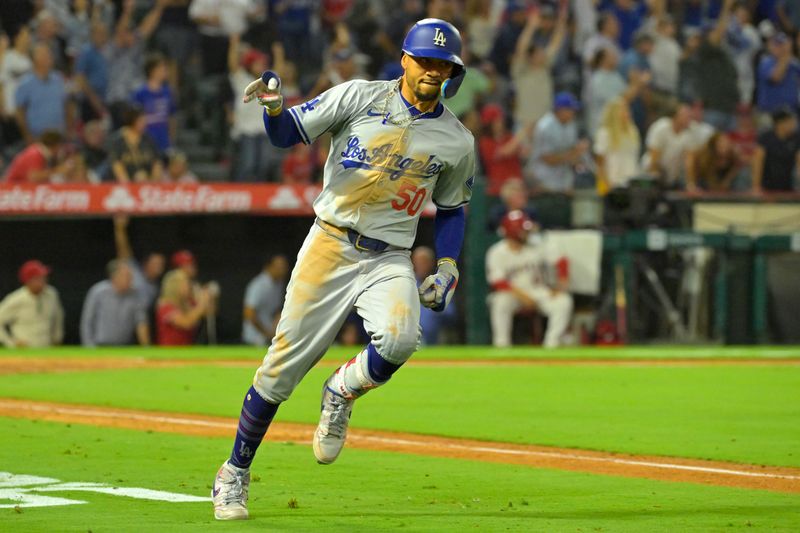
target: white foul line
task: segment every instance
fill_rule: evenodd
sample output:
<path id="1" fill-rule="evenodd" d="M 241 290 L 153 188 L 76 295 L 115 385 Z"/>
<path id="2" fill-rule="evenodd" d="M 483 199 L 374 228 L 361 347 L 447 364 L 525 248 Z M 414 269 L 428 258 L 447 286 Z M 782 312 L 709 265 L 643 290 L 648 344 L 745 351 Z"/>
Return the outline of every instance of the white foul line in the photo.
<path id="1" fill-rule="evenodd" d="M 665 463 L 610 457 L 603 457 L 556 452 L 508 449 L 485 446 L 473 446 L 439 441 L 438 446 L 454 449 L 503 455 L 536 456 L 592 462 L 609 463 L 634 466 L 641 466 L 674 470 L 680 470 L 748 477 L 800 480 L 800 476 L 768 473 L 670 463 Z M 166 416 L 96 411 L 89 409 L 27 405 L 25 409 L 33 411 L 108 418 L 118 418 L 192 426 L 227 428 L 234 429 L 235 422 L 218 422 Z M 405 439 L 356 434 L 351 436 L 351 440 L 373 441 L 382 443 L 418 447 L 427 447 L 430 443 Z M 0 401 L 0 406 L 19 408 L 16 404 L 10 404 Z"/>
<path id="2" fill-rule="evenodd" d="M 180 425 L 214 427 L 235 429 L 236 426 L 234 422 L 219 422 L 152 415 L 145 415 L 133 413 L 96 411 L 89 409 L 28 405 L 23 408 L 29 410 L 50 413 L 97 417 L 104 418 L 121 418 L 131 420 L 138 420 L 154 422 L 170 423 Z M 0 407 L 4 406 L 18 408 L 18 405 L 11 405 L 0 401 Z"/>
<path id="3" fill-rule="evenodd" d="M 582 461 L 599 462 L 670 469 L 715 473 L 740 476 L 759 477 L 800 480 L 800 476 L 754 472 L 728 469 L 669 463 L 663 463 L 607 457 L 589 456 L 558 452 L 550 452 L 496 448 L 483 446 L 473 446 L 450 443 L 436 443 L 438 445 L 454 449 L 511 455 L 539 456 Z M 356 439 L 368 440 L 421 447 L 428 445 L 426 443 L 408 440 L 371 436 L 365 436 L 357 435 Z"/>

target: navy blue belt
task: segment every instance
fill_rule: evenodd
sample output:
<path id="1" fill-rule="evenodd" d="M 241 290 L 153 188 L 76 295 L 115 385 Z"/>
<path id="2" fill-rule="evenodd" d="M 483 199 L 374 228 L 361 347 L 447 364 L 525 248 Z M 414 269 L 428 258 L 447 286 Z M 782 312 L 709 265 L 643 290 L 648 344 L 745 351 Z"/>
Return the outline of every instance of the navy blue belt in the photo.
<path id="1" fill-rule="evenodd" d="M 349 240 L 357 250 L 364 251 L 383 252 L 390 246 L 389 243 L 376 239 L 367 237 L 351 229 L 347 229 L 347 235 Z"/>

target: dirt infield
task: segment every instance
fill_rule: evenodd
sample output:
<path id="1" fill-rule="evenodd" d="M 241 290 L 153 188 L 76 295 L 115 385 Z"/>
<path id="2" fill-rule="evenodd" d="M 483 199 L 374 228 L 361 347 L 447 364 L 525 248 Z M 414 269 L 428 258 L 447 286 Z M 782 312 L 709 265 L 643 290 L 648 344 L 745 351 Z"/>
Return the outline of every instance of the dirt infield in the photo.
<path id="1" fill-rule="evenodd" d="M 256 369 L 260 360 L 189 359 L 104 358 L 96 357 L 45 358 L 29 357 L 0 357 L 0 375 L 27 373 L 52 373 L 149 368 L 168 368 L 201 366 Z M 657 359 L 562 359 L 552 358 L 530 359 L 511 359 L 489 358 L 465 360 L 411 360 L 407 364 L 412 367 L 455 367 L 516 366 L 600 366 L 649 367 L 736 366 L 800 366 L 800 359 L 750 359 L 736 358 L 694 359 L 690 358 L 661 360 Z M 331 367 L 340 365 L 342 361 L 322 360 L 318 366 Z"/>
<path id="2" fill-rule="evenodd" d="M 392 432 L 351 429 L 348 438 L 348 447 L 354 448 L 407 453 L 420 455 L 514 464 L 523 466 L 632 477 L 794 493 L 800 493 L 800 468 L 758 466 L 725 462 L 617 454 L 550 447 L 523 445 Z M 219 436 L 232 437 L 235 432 L 237 420 L 230 418 L 109 408 L 7 399 L 0 399 L 0 416 L 18 418 L 73 423 L 200 436 Z M 306 424 L 274 423 L 268 437 L 271 441 L 309 444 L 315 427 Z"/>

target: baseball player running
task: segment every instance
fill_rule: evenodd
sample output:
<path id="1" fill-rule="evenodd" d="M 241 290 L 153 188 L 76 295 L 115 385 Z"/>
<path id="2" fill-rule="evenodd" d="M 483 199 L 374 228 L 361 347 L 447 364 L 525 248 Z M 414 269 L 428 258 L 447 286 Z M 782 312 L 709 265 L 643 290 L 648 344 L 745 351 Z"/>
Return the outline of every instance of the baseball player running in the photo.
<path id="1" fill-rule="evenodd" d="M 244 101 L 257 100 L 264 108 L 264 123 L 272 144 L 285 148 L 301 142 L 308 144 L 326 132 L 332 133 L 331 149 L 324 169 L 323 189 L 313 206 L 317 217 L 300 250 L 287 289 L 282 315 L 267 353 L 245 397 L 232 453 L 217 473 L 212 492 L 216 519 L 248 519 L 247 505 L 250 464 L 280 404 L 288 398 L 297 384 L 325 353 L 350 310 L 356 308 L 372 341 L 326 380 L 322 388 L 321 417 L 313 438 L 313 450 L 319 464 L 333 464 L 343 447 L 354 400 L 384 383 L 405 363 L 418 346 L 420 304 L 441 311 L 448 305 L 459 278 L 456 262 L 463 240 L 465 221 L 463 206 L 470 200 L 475 161 L 473 136 L 438 100 L 455 94 L 464 77 L 460 33 L 449 23 L 436 19 L 422 19 L 411 28 L 403 41 L 402 78 L 390 81 L 352 81 L 341 84 L 298 106 L 283 109 L 279 75 L 268 71 L 247 87 Z M 416 287 L 410 257 L 420 213 L 430 198 L 436 204 L 435 233 L 438 270 Z"/>

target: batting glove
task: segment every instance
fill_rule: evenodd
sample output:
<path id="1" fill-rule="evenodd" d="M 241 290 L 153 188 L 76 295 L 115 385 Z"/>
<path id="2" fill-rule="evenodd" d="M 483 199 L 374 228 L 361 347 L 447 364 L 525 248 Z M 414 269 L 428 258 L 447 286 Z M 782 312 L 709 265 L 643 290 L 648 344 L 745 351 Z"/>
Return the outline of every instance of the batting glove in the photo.
<path id="1" fill-rule="evenodd" d="M 459 279 L 459 273 L 455 263 L 452 259 L 447 258 L 439 260 L 436 273 L 429 276 L 421 283 L 418 289 L 421 304 L 437 312 L 441 312 L 445 310 L 451 300 Z"/>
<path id="2" fill-rule="evenodd" d="M 280 92 L 281 90 L 281 81 L 279 76 L 273 71 L 265 71 L 260 78 L 252 82 L 246 87 L 243 102 L 247 103 L 256 98 L 259 104 L 267 108 L 267 112 L 271 117 L 281 113 L 283 102 L 283 97 Z"/>

